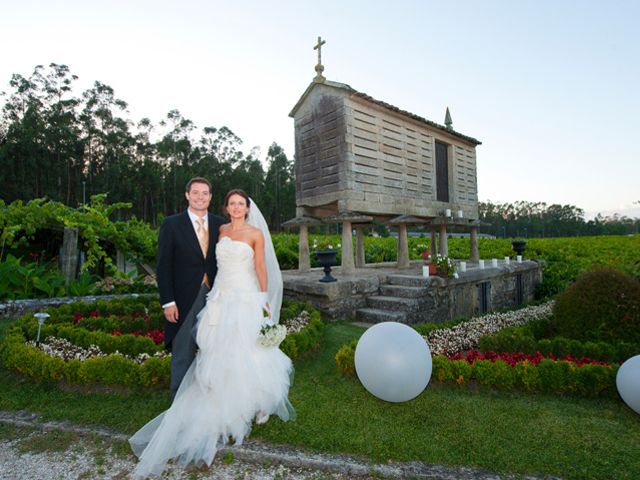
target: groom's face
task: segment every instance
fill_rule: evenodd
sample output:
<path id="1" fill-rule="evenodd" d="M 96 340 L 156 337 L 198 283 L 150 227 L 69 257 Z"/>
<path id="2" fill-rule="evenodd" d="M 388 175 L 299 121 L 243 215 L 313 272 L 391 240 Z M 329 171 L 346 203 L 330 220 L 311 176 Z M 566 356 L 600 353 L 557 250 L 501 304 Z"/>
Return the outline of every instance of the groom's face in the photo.
<path id="1" fill-rule="evenodd" d="M 184 193 L 188 202 L 190 210 L 201 215 L 207 211 L 211 200 L 211 193 L 207 184 L 195 182 L 190 186 L 190 191 Z"/>

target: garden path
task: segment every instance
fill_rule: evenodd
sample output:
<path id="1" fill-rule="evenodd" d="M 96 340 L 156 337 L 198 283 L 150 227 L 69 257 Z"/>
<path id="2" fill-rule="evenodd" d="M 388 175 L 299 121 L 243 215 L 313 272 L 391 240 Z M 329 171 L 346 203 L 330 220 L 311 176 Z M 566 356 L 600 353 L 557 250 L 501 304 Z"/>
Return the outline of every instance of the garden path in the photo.
<path id="1" fill-rule="evenodd" d="M 37 415 L 26 412 L 14 412 L 0 411 L 0 479 L 22 480 L 77 479 L 127 479 L 135 464 L 135 457 L 129 452 L 125 442 L 128 436 L 104 429 L 83 427 L 66 422 L 44 422 Z M 505 476 L 470 468 L 460 467 L 454 468 L 415 462 L 407 463 L 372 464 L 362 459 L 340 455 L 315 454 L 289 447 L 274 446 L 255 441 L 248 441 L 242 447 L 224 448 L 220 450 L 212 467 L 208 469 L 185 469 L 171 465 L 163 477 L 169 479 L 241 479 L 272 480 L 281 479 L 296 480 L 309 479 L 360 480 L 384 478 L 416 478 L 438 480 L 505 480 L 517 477 Z M 540 477 L 518 476 L 527 480 L 540 480 Z M 545 477 L 545 480 L 560 480 L 553 477 Z"/>

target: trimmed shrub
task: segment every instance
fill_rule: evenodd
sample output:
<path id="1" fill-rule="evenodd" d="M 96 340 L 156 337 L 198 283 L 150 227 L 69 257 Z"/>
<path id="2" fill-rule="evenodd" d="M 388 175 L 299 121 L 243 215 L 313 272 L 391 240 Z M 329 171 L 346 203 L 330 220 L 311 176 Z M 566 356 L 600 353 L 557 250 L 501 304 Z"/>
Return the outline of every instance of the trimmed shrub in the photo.
<path id="1" fill-rule="evenodd" d="M 591 396 L 604 396 L 613 397 L 617 396 L 615 381 L 619 365 L 596 365 L 577 363 L 563 360 L 543 359 L 537 364 L 528 360 L 519 361 L 513 367 L 508 362 L 498 358 L 494 360 L 478 359 L 471 363 L 464 359 L 453 360 L 441 355 L 433 355 L 432 360 L 432 369 L 431 382 L 465 385 L 473 381 L 487 387 L 508 391 L 518 389 L 528 392 L 539 392 L 559 394 L 577 394 Z M 354 354 L 358 339 L 354 339 L 348 344 L 343 345 L 336 354 L 335 359 L 339 370 L 346 375 L 353 376 L 355 372 Z"/>
<path id="2" fill-rule="evenodd" d="M 539 327 L 530 328 L 530 323 L 520 327 L 508 328 L 494 335 L 481 337 L 479 341 L 480 350 L 484 352 L 521 352 L 527 354 L 534 354 L 539 351 L 543 356 L 548 357 L 552 355 L 558 358 L 569 356 L 577 358 L 585 357 L 600 361 L 621 363 L 640 352 L 640 344 L 619 341 L 614 343 L 609 343 L 601 341 L 590 341 L 582 342 L 578 340 L 563 337 L 545 338 L 536 339 L 535 331 Z M 540 323 L 536 321 L 531 323 Z"/>
<path id="3" fill-rule="evenodd" d="M 358 340 L 354 339 L 351 343 L 343 345 L 337 352 L 335 356 L 335 360 L 338 367 L 341 372 L 346 375 L 355 375 L 355 349 L 357 345 Z"/>
<path id="4" fill-rule="evenodd" d="M 560 336 L 585 341 L 589 340 L 611 342 L 623 341 L 640 343 L 640 281 L 633 277 L 613 269 L 597 269 L 583 274 L 569 287 L 557 297 L 554 309 L 554 327 Z"/>
<path id="5" fill-rule="evenodd" d="M 453 372 L 453 367 L 452 362 L 445 357 L 440 355 L 436 355 L 432 357 L 432 380 L 442 383 L 454 381 Z"/>
<path id="6" fill-rule="evenodd" d="M 58 357 L 51 356 L 39 349 L 26 343 L 30 339 L 36 339 L 37 323 L 32 315 L 26 315 L 8 329 L 0 345 L 0 360 L 5 368 L 29 377 L 37 382 L 51 382 L 64 381 L 76 384 L 92 385 L 96 384 L 152 387 L 168 385 L 170 376 L 170 357 L 161 358 L 152 356 L 140 363 L 126 357 L 122 354 L 134 357 L 142 353 L 151 355 L 164 349 L 147 337 L 130 335 L 116 335 L 98 330 L 94 331 L 79 327 L 78 315 L 88 315 L 92 322 L 84 325 L 96 327 L 102 322 L 109 322 L 113 319 L 106 304 L 94 305 L 73 304 L 61 307 L 59 312 L 55 309 L 48 309 L 51 316 L 42 328 L 41 337 L 54 336 L 68 340 L 76 346 L 86 348 L 95 344 L 107 355 L 90 358 L 84 361 L 73 359 L 66 361 Z M 292 358 L 316 346 L 322 337 L 324 326 L 319 313 L 309 305 L 298 302 L 285 302 L 282 317 L 284 322 L 295 318 L 305 309 L 309 314 L 309 321 L 300 331 L 288 334 L 280 348 Z M 124 303 L 119 299 L 114 301 L 114 310 L 125 317 L 123 321 L 137 320 L 139 310 L 145 311 L 145 306 Z M 103 324 L 109 328 L 113 324 Z"/>
<path id="7" fill-rule="evenodd" d="M 498 360 L 494 362 L 489 360 L 478 360 L 473 363 L 472 376 L 480 385 L 495 387 L 504 390 L 508 390 L 512 388 L 515 383 L 516 376 L 514 369 L 503 360 Z"/>
<path id="8" fill-rule="evenodd" d="M 460 385 L 464 385 L 468 383 L 472 378 L 473 366 L 464 360 L 455 360 L 450 362 L 451 364 L 453 381 Z"/>

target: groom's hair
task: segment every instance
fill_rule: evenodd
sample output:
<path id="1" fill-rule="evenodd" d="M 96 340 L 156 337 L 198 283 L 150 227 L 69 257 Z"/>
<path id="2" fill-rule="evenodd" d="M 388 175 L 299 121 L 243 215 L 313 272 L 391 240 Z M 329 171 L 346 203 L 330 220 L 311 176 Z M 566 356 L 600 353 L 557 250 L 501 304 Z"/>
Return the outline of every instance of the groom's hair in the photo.
<path id="1" fill-rule="evenodd" d="M 202 177 L 195 177 L 191 179 L 190 179 L 185 188 L 185 192 L 190 192 L 191 186 L 195 183 L 200 183 L 205 184 L 209 187 L 209 192 L 212 193 L 212 187 L 210 182 L 206 179 Z"/>

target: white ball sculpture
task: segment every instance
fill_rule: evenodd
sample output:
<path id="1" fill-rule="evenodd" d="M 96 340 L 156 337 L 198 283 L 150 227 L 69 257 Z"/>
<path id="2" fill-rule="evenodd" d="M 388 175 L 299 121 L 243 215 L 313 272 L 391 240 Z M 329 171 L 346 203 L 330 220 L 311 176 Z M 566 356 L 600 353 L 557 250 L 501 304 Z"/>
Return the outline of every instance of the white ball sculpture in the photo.
<path id="1" fill-rule="evenodd" d="M 617 373 L 616 380 L 617 389 L 621 397 L 626 404 L 637 413 L 640 413 L 640 354 L 625 361 L 620 367 Z"/>
<path id="2" fill-rule="evenodd" d="M 432 371 L 432 361 L 430 349 L 426 341 L 417 331 L 406 325 L 394 322 L 383 322 L 370 327 L 360 338 L 355 351 L 355 367 L 358 377 L 365 389 L 378 398 L 390 402 L 402 402 L 410 400 L 419 395 L 426 387 L 430 379 Z"/>

